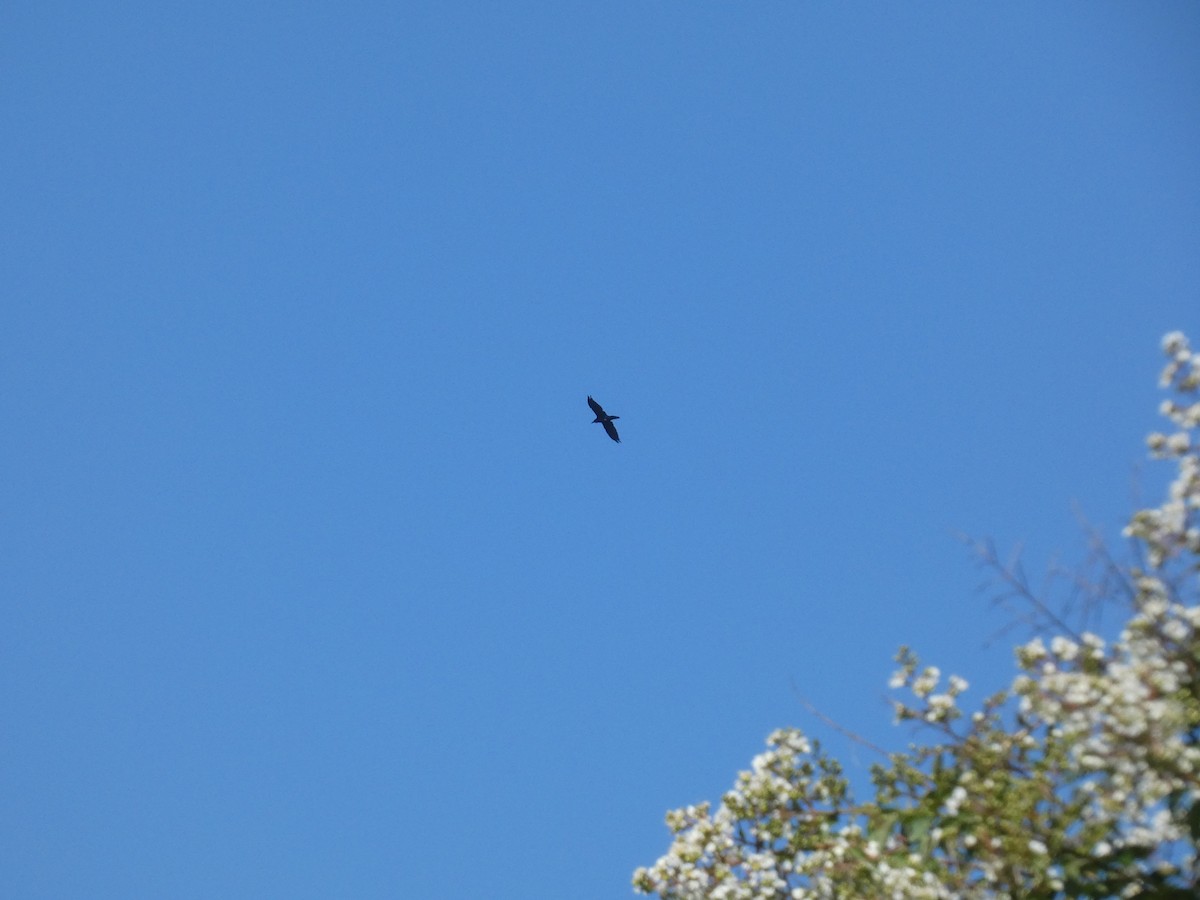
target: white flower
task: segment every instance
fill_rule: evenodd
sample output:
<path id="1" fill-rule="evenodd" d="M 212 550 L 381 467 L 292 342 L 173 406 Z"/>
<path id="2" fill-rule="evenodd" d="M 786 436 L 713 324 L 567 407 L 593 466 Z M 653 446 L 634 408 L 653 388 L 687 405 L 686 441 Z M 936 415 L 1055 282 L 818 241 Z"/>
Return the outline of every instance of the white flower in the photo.
<path id="1" fill-rule="evenodd" d="M 932 692 L 939 682 L 941 675 L 940 669 L 934 666 L 929 666 L 914 681 L 912 687 L 913 693 L 918 697 L 923 698 Z"/>
<path id="2" fill-rule="evenodd" d="M 967 797 L 967 792 L 960 784 L 952 790 L 944 805 L 947 815 L 952 816 L 956 815 Z"/>
<path id="3" fill-rule="evenodd" d="M 1173 331 L 1166 334 L 1162 340 L 1162 347 L 1165 354 L 1172 357 L 1181 351 L 1187 349 L 1189 345 L 1186 337 L 1181 331 Z"/>
<path id="4" fill-rule="evenodd" d="M 1051 642 L 1051 650 L 1053 654 L 1063 661 L 1070 661 L 1074 659 L 1078 652 L 1078 646 L 1072 641 L 1062 636 L 1055 636 Z"/>
<path id="5" fill-rule="evenodd" d="M 1172 641 L 1179 642 L 1185 640 L 1188 635 L 1188 628 L 1186 624 L 1179 619 L 1172 619 L 1163 625 L 1163 635 Z"/>

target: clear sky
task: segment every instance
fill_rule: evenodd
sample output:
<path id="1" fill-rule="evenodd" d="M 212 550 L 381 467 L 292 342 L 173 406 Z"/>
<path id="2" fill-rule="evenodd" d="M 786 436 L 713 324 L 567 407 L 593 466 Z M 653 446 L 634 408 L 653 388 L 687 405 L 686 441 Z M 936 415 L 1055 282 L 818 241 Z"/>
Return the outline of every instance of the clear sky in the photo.
<path id="1" fill-rule="evenodd" d="M 1157 426 L 1159 337 L 1177 327 L 1200 340 L 1200 6 L 1194 3 L 424 2 L 45 2 L 4 3 L 0 36 L 0 896 L 19 898 L 625 898 L 632 870 L 667 849 L 666 809 L 720 796 L 776 726 L 800 725 L 844 755 L 858 781 L 871 761 L 803 710 L 794 692 L 878 743 L 904 747 L 884 698 L 899 643 L 973 682 L 965 706 L 1012 675 L 1009 646 L 987 642 L 1003 624 L 956 532 L 1025 545 L 1031 572 L 1083 555 L 1073 503 L 1114 542 L 1139 490 L 1154 502 L 1167 473 L 1144 467 L 1143 435 Z M 620 417 L 620 445 L 591 423 L 588 393 Z"/>

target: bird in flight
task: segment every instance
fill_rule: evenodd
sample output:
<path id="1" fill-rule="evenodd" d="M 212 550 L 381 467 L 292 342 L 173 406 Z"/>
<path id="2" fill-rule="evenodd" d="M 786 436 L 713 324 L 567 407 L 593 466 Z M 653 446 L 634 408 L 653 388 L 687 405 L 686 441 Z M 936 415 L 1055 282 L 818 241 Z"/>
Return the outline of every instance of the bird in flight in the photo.
<path id="1" fill-rule="evenodd" d="M 589 406 L 596 415 L 593 424 L 598 423 L 602 424 L 609 437 L 614 441 L 619 443 L 620 441 L 617 430 L 613 423 L 620 416 L 611 416 L 605 413 L 604 409 L 589 395 L 587 401 Z"/>

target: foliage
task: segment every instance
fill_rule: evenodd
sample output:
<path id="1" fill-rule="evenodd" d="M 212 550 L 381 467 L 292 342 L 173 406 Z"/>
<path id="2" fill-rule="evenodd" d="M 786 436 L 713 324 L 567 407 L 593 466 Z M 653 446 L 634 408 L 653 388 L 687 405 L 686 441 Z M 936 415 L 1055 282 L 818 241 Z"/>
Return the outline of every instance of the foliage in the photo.
<path id="1" fill-rule="evenodd" d="M 925 724 L 934 740 L 873 768 L 874 800 L 857 805 L 838 764 L 796 728 L 777 731 L 714 811 L 707 802 L 666 815 L 674 840 L 666 856 L 634 873 L 634 889 L 670 900 L 749 900 L 753 898 L 928 898 L 1195 897 L 1200 887 L 1200 605 L 1196 604 L 1200 565 L 1200 457 L 1195 439 L 1200 423 L 1200 359 L 1181 333 L 1172 333 L 1163 340 L 1168 362 L 1161 381 L 1177 395 L 1161 405 L 1176 430 L 1147 439 L 1152 455 L 1178 463 L 1166 503 L 1135 515 L 1125 532 L 1144 552 L 1145 564 L 1123 571 L 1134 599 L 1130 619 L 1112 644 L 1091 633 L 1039 637 L 1015 649 L 1019 672 L 1009 688 L 990 697 L 968 716 L 957 705 L 967 683 L 922 663 L 909 648 L 901 648 L 891 686 L 913 698 L 894 704 L 898 720 Z"/>

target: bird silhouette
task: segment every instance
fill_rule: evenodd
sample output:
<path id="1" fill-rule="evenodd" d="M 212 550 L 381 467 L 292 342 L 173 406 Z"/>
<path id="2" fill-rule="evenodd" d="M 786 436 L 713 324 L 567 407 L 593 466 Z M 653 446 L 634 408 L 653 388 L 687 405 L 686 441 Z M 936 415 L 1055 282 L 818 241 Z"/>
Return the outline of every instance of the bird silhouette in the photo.
<path id="1" fill-rule="evenodd" d="M 612 423 L 620 416 L 613 416 L 606 414 L 603 408 L 589 395 L 586 401 L 596 416 L 592 424 L 601 423 L 609 437 L 615 442 L 621 442 L 616 428 Z"/>

